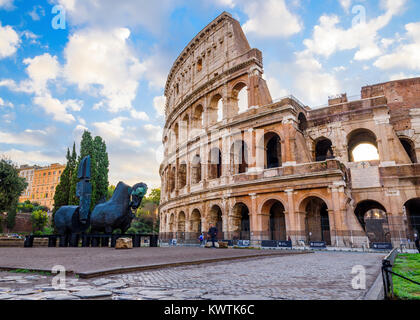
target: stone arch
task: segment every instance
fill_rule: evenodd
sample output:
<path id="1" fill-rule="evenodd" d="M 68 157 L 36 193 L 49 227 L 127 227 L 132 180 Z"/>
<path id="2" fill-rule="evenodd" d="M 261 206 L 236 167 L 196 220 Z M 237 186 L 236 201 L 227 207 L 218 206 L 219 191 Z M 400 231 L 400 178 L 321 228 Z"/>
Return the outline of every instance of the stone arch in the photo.
<path id="1" fill-rule="evenodd" d="M 276 133 L 271 131 L 264 134 L 264 168 L 267 169 L 281 167 L 282 165 L 282 151 L 281 140 L 280 136 Z"/>
<path id="2" fill-rule="evenodd" d="M 322 198 L 314 196 L 307 196 L 300 204 L 300 211 L 305 214 L 305 229 L 306 237 L 308 242 L 313 241 L 324 241 L 327 245 L 331 245 L 331 233 L 329 217 L 328 209 L 328 205 Z"/>
<path id="3" fill-rule="evenodd" d="M 186 216 L 184 211 L 182 211 L 178 213 L 177 226 L 177 238 L 183 240 L 185 239 L 186 225 Z"/>
<path id="4" fill-rule="evenodd" d="M 187 141 L 188 141 L 190 128 L 190 119 L 188 114 L 185 114 L 181 122 L 181 136 L 180 141 L 184 142 Z"/>
<path id="5" fill-rule="evenodd" d="M 168 229 L 171 234 L 171 238 L 174 238 L 174 234 L 176 229 L 175 220 L 175 214 L 173 213 L 171 213 L 169 218 L 169 222 Z"/>
<path id="6" fill-rule="evenodd" d="M 185 187 L 187 183 L 187 165 L 185 161 L 182 161 L 180 165 L 179 164 L 178 179 L 178 189 L 181 189 Z"/>
<path id="7" fill-rule="evenodd" d="M 324 137 L 320 137 L 314 141 L 314 158 L 316 162 L 320 161 L 324 161 L 328 159 L 332 159 L 334 158 L 334 154 L 332 146 L 332 143 L 330 139 Z"/>
<path id="8" fill-rule="evenodd" d="M 223 98 L 221 94 L 217 93 L 211 98 L 210 103 L 208 115 L 210 125 L 213 125 L 223 120 L 224 115 L 223 110 Z"/>
<path id="9" fill-rule="evenodd" d="M 246 142 L 243 140 L 236 140 L 232 145 L 230 149 L 230 166 L 232 174 L 237 174 L 246 173 L 248 169 L 248 148 Z"/>
<path id="10" fill-rule="evenodd" d="M 208 175 L 209 179 L 217 179 L 221 177 L 222 175 L 222 154 L 219 148 L 215 147 L 210 150 L 209 155 L 209 166 Z"/>
<path id="11" fill-rule="evenodd" d="M 175 184 L 176 170 L 175 166 L 171 165 L 170 167 L 169 165 L 169 191 L 171 194 L 174 190 L 175 192 Z"/>
<path id="12" fill-rule="evenodd" d="M 362 159 L 355 159 L 353 154 L 356 148 L 360 148 L 360 146 L 367 145 L 373 146 L 378 154 L 378 160 L 379 158 L 378 146 L 377 139 L 375 133 L 368 129 L 363 128 L 359 128 L 354 130 L 347 135 L 347 148 L 350 162 L 361 161 L 367 161 L 372 159 L 365 158 L 367 159 L 360 158 Z"/>
<path id="13" fill-rule="evenodd" d="M 399 139 L 403 147 L 406 152 L 412 163 L 417 163 L 417 157 L 414 142 L 410 139 L 406 137 L 400 137 Z"/>
<path id="14" fill-rule="evenodd" d="M 220 206 L 218 205 L 212 205 L 209 212 L 208 219 L 209 225 L 212 224 L 216 227 L 218 231 L 217 238 L 220 240 L 224 239 L 223 238 L 223 212 Z"/>
<path id="15" fill-rule="evenodd" d="M 204 109 L 202 105 L 203 104 L 199 104 L 194 108 L 193 112 L 193 116 L 192 114 L 193 119 L 192 121 L 193 125 L 192 125 L 194 129 L 200 129 L 204 128 Z"/>
<path id="16" fill-rule="evenodd" d="M 200 155 L 196 154 L 193 158 L 192 162 L 191 175 L 192 180 L 192 184 L 196 184 L 202 181 L 202 176 L 201 159 Z"/>
<path id="17" fill-rule="evenodd" d="M 250 240 L 250 212 L 248 206 L 242 202 L 237 202 L 232 209 L 231 214 L 229 218 L 230 230 L 230 235 L 233 240 Z"/>
<path id="18" fill-rule="evenodd" d="M 413 241 L 415 240 L 415 235 L 416 233 L 419 238 L 420 236 L 420 198 L 412 198 L 405 203 L 404 206 L 407 219 L 407 235 L 410 240 Z"/>
<path id="19" fill-rule="evenodd" d="M 391 242 L 391 236 L 388 222 L 388 218 L 386 209 L 380 202 L 373 200 L 363 200 L 358 203 L 356 207 L 354 212 L 359 222 L 363 228 L 370 242 Z"/>
<path id="20" fill-rule="evenodd" d="M 263 203 L 261 209 L 261 213 L 263 216 L 263 225 L 266 228 L 263 232 L 263 238 L 269 240 L 286 241 L 287 239 L 286 227 L 285 208 L 282 202 L 276 199 L 270 198 Z"/>
<path id="21" fill-rule="evenodd" d="M 198 239 L 198 238 L 202 231 L 202 217 L 201 213 L 199 209 L 196 208 L 192 210 L 189 220 L 190 224 L 190 229 L 189 231 L 191 235 L 192 239 Z"/>
<path id="22" fill-rule="evenodd" d="M 233 109 L 237 111 L 237 113 L 241 113 L 247 111 L 249 107 L 248 98 L 248 88 L 246 83 L 242 81 L 238 81 L 234 86 L 232 90 L 232 94 L 231 96 L 234 104 Z"/>
<path id="23" fill-rule="evenodd" d="M 306 130 L 308 126 L 307 119 L 304 113 L 302 112 L 300 112 L 298 116 L 298 126 L 299 130 L 303 132 L 304 131 Z"/>

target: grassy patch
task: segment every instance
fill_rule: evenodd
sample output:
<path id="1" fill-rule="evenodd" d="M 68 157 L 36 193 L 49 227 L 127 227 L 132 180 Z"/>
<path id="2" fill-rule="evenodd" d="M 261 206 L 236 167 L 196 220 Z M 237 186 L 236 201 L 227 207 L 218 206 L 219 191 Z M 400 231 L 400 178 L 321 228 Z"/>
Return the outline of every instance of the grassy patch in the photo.
<path id="1" fill-rule="evenodd" d="M 420 282 L 420 254 L 399 254 L 394 263 L 392 271 L 415 281 Z M 394 288 L 394 292 L 397 297 L 401 299 L 420 300 L 420 286 L 410 282 L 397 276 L 393 275 L 392 277 Z"/>
<path id="2" fill-rule="evenodd" d="M 26 269 L 13 269 L 15 270 L 10 270 L 7 272 L 14 273 L 32 274 L 46 275 L 44 276 L 51 276 L 52 274 L 51 272 L 39 271 L 30 270 Z"/>

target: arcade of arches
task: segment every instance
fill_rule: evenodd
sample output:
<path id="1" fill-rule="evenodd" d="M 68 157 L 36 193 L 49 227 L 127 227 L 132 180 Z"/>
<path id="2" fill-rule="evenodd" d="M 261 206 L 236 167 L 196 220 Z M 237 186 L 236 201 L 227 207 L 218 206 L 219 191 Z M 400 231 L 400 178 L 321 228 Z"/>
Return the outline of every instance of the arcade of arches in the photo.
<path id="1" fill-rule="evenodd" d="M 326 98 L 328 106 L 321 108 L 312 108 L 291 95 L 283 98 L 272 97 L 264 77 L 263 53 L 251 47 L 239 22 L 225 11 L 191 40 L 173 64 L 165 85 L 165 124 L 162 137 L 164 153 L 159 172 L 161 177 L 160 238 L 196 243 L 200 233 L 207 233 L 211 223 L 217 227 L 219 239 L 239 239 L 253 241 L 255 246 L 263 240 L 291 240 L 295 246 L 312 241 L 322 241 L 331 246 L 361 247 L 377 242 L 391 242 L 396 246 L 420 233 L 420 78 L 404 79 L 361 87 L 361 98 L 352 99 L 343 94 Z"/>

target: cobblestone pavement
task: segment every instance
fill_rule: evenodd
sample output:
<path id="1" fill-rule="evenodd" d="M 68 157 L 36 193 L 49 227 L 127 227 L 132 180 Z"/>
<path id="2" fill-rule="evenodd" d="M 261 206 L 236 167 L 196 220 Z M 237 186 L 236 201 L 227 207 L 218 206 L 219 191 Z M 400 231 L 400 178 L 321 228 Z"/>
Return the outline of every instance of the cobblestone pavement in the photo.
<path id="1" fill-rule="evenodd" d="M 52 276 L 33 274 L 29 275 L 6 272 L 0 272 L 0 299 L 28 299 L 32 300 L 59 299 L 103 299 L 126 300 L 196 300 L 200 299 L 211 300 L 248 300 L 269 299 L 280 300 L 287 299 L 298 300 L 314 299 L 318 300 L 329 299 L 347 300 L 362 299 L 378 274 L 384 254 L 317 252 L 312 254 L 262 258 L 225 262 L 209 265 L 188 266 L 109 276 L 87 280 L 74 277 L 67 277 L 65 289 L 55 289 L 51 286 Z M 362 265 L 366 268 L 367 290 L 353 290 L 351 283 L 353 278 L 352 269 L 356 265 Z"/>

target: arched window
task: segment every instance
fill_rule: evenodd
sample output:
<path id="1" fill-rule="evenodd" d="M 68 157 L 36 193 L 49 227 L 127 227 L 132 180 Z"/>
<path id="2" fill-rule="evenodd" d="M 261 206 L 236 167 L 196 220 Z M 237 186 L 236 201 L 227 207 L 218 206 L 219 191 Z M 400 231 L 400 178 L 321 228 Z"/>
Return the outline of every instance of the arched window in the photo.
<path id="1" fill-rule="evenodd" d="M 231 149 L 230 155 L 231 163 L 231 170 L 233 174 L 237 174 L 246 173 L 248 169 L 248 150 L 247 146 L 245 142 L 241 140 L 240 140 L 233 142 Z"/>
<path id="2" fill-rule="evenodd" d="M 416 240 L 415 239 L 416 233 L 419 238 L 420 236 L 420 198 L 415 198 L 406 202 L 404 206 L 407 218 L 408 234 L 408 238 L 412 241 Z"/>
<path id="3" fill-rule="evenodd" d="M 264 235 L 266 239 L 271 240 L 287 241 L 286 228 L 285 213 L 285 209 L 283 205 L 280 201 L 272 199 L 267 201 L 262 208 L 263 219 L 266 221 L 263 225 L 267 226 L 267 228 Z"/>
<path id="4" fill-rule="evenodd" d="M 195 184 L 199 183 L 202 179 L 201 172 L 201 159 L 199 155 L 195 155 L 192 162 L 192 183 Z"/>
<path id="5" fill-rule="evenodd" d="M 171 193 L 175 190 L 175 182 L 176 170 L 174 166 L 169 170 L 169 189 Z"/>
<path id="6" fill-rule="evenodd" d="M 203 65 L 203 61 L 200 57 L 200 59 L 198 59 L 197 64 L 197 72 L 201 72 Z"/>
<path id="7" fill-rule="evenodd" d="M 179 185 L 179 189 L 181 189 L 186 186 L 187 177 L 187 166 L 185 162 L 182 162 L 179 166 L 178 181 Z"/>
<path id="8" fill-rule="evenodd" d="M 189 136 L 189 116 L 187 115 L 185 115 L 182 120 L 181 123 L 181 130 L 182 134 L 181 139 L 182 142 L 187 141 Z"/>
<path id="9" fill-rule="evenodd" d="M 235 108 L 239 114 L 240 113 L 247 111 L 249 106 L 248 103 L 248 92 L 247 87 L 243 82 L 236 84 L 232 91 L 232 94 L 233 100 L 235 104 Z"/>
<path id="10" fill-rule="evenodd" d="M 414 143 L 410 140 L 406 138 L 400 138 L 400 141 L 404 148 L 412 163 L 417 163 L 417 158 Z"/>
<path id="11" fill-rule="evenodd" d="M 379 160 L 377 141 L 375 134 L 371 131 L 366 129 L 358 129 L 351 132 L 348 136 L 348 153 L 350 162 L 359 162 L 364 161 Z"/>
<path id="12" fill-rule="evenodd" d="M 315 161 L 324 161 L 328 159 L 333 159 L 334 157 L 332 146 L 332 142 L 329 139 L 325 138 L 320 138 L 315 141 Z"/>
<path id="13" fill-rule="evenodd" d="M 306 116 L 302 113 L 301 112 L 298 116 L 298 126 L 299 130 L 303 132 L 304 131 L 307 129 L 308 125 L 307 126 L 307 121 Z"/>
<path id="14" fill-rule="evenodd" d="M 217 235 L 217 239 L 221 240 L 224 238 L 223 235 L 223 224 L 222 211 L 220 207 L 216 205 L 215 205 L 211 208 L 209 218 L 209 223 L 214 225 L 217 229 L 218 231 Z"/>
<path id="15" fill-rule="evenodd" d="M 223 112 L 223 100 L 221 95 L 217 93 L 211 100 L 208 114 L 209 122 L 210 125 L 213 125 L 223 120 L 224 113 Z"/>
<path id="16" fill-rule="evenodd" d="M 209 169 L 208 176 L 209 174 L 209 179 L 217 179 L 221 177 L 222 173 L 222 156 L 221 152 L 219 148 L 214 148 L 210 150 L 209 161 Z"/>
<path id="17" fill-rule="evenodd" d="M 265 168 L 267 169 L 281 167 L 282 164 L 281 145 L 280 137 L 277 134 L 273 133 L 266 133 L 264 136 L 265 158 Z"/>

